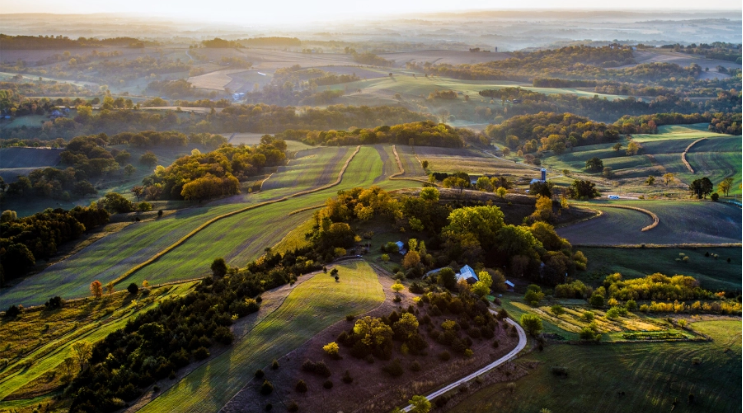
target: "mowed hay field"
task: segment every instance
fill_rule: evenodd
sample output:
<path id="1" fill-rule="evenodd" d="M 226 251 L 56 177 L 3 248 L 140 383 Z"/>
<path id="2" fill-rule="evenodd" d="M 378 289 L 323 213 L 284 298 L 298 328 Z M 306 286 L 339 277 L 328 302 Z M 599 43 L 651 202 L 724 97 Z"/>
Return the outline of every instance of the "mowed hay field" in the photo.
<path id="1" fill-rule="evenodd" d="M 369 265 L 360 260 L 336 265 L 339 271 L 340 281 L 336 282 L 333 278 L 321 272 L 295 286 L 276 310 L 267 314 L 262 308 L 253 324 L 247 327 L 246 335 L 217 357 L 189 374 L 182 380 L 140 410 L 144 412 L 194 412 L 217 411 L 223 406 L 244 386 L 251 381 L 256 370 L 262 368 L 267 372 L 267 378 L 271 380 L 271 370 L 266 368 L 273 359 L 278 359 L 296 348 L 316 334 L 349 314 L 362 314 L 373 309 L 383 301 L 384 293 L 375 273 Z M 265 299 L 262 306 L 271 305 Z"/>
<path id="2" fill-rule="evenodd" d="M 711 138 L 731 135 L 728 135 L 712 132 L 708 130 L 708 123 L 697 123 L 699 124 L 677 125 L 668 125 L 658 126 L 658 134 L 638 134 L 632 135 L 632 139 L 640 143 L 652 141 L 665 140 L 692 139 L 697 139 L 706 137 Z"/>
<path id="3" fill-rule="evenodd" d="M 6 183 L 15 182 L 19 175 L 26 175 L 34 169 L 57 165 L 60 161 L 60 155 L 63 149 L 41 148 L 7 147 L 9 148 L 0 148 L 0 175 Z"/>
<path id="4" fill-rule="evenodd" d="M 288 187 L 293 188 L 318 186 L 332 182 L 337 178 L 339 172 L 345 161 L 356 148 L 347 147 L 330 147 L 316 148 L 300 151 L 295 154 L 294 159 L 289 160 L 286 166 L 280 166 L 277 171 L 263 183 L 263 190 L 275 189 Z"/>
<path id="5" fill-rule="evenodd" d="M 577 273 L 575 276 L 587 284 L 597 287 L 602 283 L 606 275 L 620 272 L 625 279 L 638 278 L 658 272 L 671 276 L 679 274 L 691 276 L 698 280 L 703 288 L 715 291 L 719 290 L 734 291 L 741 289 L 741 248 L 737 247 L 719 248 L 640 248 L 616 248 L 582 247 L 580 249 L 588 259 L 587 271 Z M 719 258 L 714 258 L 713 254 L 717 254 Z M 686 262 L 683 257 L 689 257 Z M 707 252 L 711 256 L 704 256 Z M 731 262 L 726 262 L 729 257 Z"/>
<path id="6" fill-rule="evenodd" d="M 570 412 L 700 412 L 740 412 L 741 406 L 741 321 L 704 321 L 691 324 L 691 328 L 712 337 L 712 342 L 646 343 L 596 345 L 547 345 L 543 352 L 534 351 L 515 363 L 539 362 L 538 366 L 526 376 L 517 381 L 512 395 L 504 383 L 488 386 L 475 393 L 450 411 L 454 412 L 481 413 L 497 412 L 532 413 L 545 408 L 555 413 Z M 553 366 L 567 367 L 569 377 L 557 377 L 550 372 Z M 694 394 L 694 404 L 688 404 L 688 394 Z M 691 362 L 694 357 L 700 357 L 700 364 L 696 365 Z M 674 409 L 674 400 L 679 400 Z"/>
<path id="7" fill-rule="evenodd" d="M 233 79 L 230 75 L 246 71 L 246 69 L 228 69 L 226 70 L 220 70 L 205 74 L 188 78 L 188 81 L 192 83 L 194 88 L 213 90 L 223 90 Z"/>
<path id="8" fill-rule="evenodd" d="M 603 215 L 595 218 L 557 229 L 559 235 L 566 238 L 574 245 L 619 245 L 664 244 L 668 245 L 698 243 L 720 244 L 741 242 L 741 216 L 739 208 L 732 205 L 707 201 L 623 201 L 600 201 L 582 205 L 603 211 Z M 659 226 L 641 233 L 642 228 L 651 224 L 654 220 L 648 215 L 635 210 L 611 208 L 611 205 L 631 206 L 646 209 L 656 214 L 660 220 Z"/>
<path id="9" fill-rule="evenodd" d="M 537 178 L 540 176 L 539 168 L 491 156 L 479 151 L 470 149 L 426 147 L 416 147 L 415 152 L 417 156 L 421 161 L 426 160 L 429 162 L 429 170 L 436 172 L 445 172 L 450 173 L 460 171 L 475 175 L 484 174 L 488 174 L 507 175 L 519 177 L 523 176 Z"/>
<path id="10" fill-rule="evenodd" d="M 151 284 L 200 277 L 209 273 L 209 266 L 215 257 L 224 257 L 232 265 L 243 265 L 260 255 L 265 247 L 274 245 L 293 228 L 311 216 L 312 210 L 290 215 L 294 211 L 307 207 L 323 205 L 326 199 L 335 195 L 338 190 L 359 186 L 368 187 L 382 174 L 383 162 L 373 147 L 362 147 L 347 169 L 339 185 L 238 214 L 214 223 L 172 251 L 122 282 L 117 288 L 122 288 L 130 282 L 148 280 Z M 0 296 L 0 309 L 19 302 L 25 305 L 40 304 L 56 294 L 66 298 L 88 296 L 88 285 L 96 279 L 105 284 L 169 246 L 211 218 L 254 204 L 289 195 L 305 188 L 294 187 L 259 192 L 255 194 L 232 197 L 233 203 L 186 209 L 159 220 L 133 225 L 94 244 L 72 257 L 24 280 L 12 288 L 3 290 Z M 381 181 L 379 185 L 388 189 L 394 189 L 419 185 L 405 181 Z"/>

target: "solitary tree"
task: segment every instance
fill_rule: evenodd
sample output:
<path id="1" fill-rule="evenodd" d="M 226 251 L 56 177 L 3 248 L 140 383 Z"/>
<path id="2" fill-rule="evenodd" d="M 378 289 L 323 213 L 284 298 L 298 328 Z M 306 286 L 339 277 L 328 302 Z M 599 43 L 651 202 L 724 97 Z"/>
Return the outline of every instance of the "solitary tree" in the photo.
<path id="1" fill-rule="evenodd" d="M 453 290 L 456 286 L 456 282 L 457 282 L 455 273 L 453 269 L 449 267 L 445 267 L 439 271 L 437 280 L 438 284 L 443 286 L 448 289 Z"/>
<path id="2" fill-rule="evenodd" d="M 127 287 L 127 291 L 132 295 L 136 295 L 138 292 L 139 288 L 136 283 L 133 283 L 133 282 Z"/>
<path id="3" fill-rule="evenodd" d="M 421 165 L 424 170 L 428 168 L 429 164 L 430 163 L 426 160 L 423 160 L 421 163 Z"/>
<path id="4" fill-rule="evenodd" d="M 543 329 L 542 321 L 537 315 L 525 313 L 521 316 L 520 320 L 520 324 L 524 327 L 529 334 L 533 336 Z"/>
<path id="5" fill-rule="evenodd" d="M 663 175 L 663 180 L 664 178 L 665 185 L 668 185 L 672 180 L 673 182 L 674 174 L 672 173 L 667 173 Z"/>
<path id="6" fill-rule="evenodd" d="M 77 363 L 80 369 L 84 369 L 85 365 L 92 354 L 92 350 L 93 348 L 92 344 L 87 341 L 82 340 L 74 343 L 71 347 L 71 356 Z"/>
<path id="7" fill-rule="evenodd" d="M 706 177 L 694 180 L 690 186 L 689 184 L 689 190 L 691 194 L 699 199 L 706 198 L 707 195 L 711 193 L 713 189 L 713 185 L 711 181 Z"/>
<path id="8" fill-rule="evenodd" d="M 107 283 L 106 288 L 107 293 L 110 295 L 114 292 L 114 283 L 113 281 L 109 281 L 111 282 Z"/>
<path id="9" fill-rule="evenodd" d="M 214 260 L 211 266 L 211 269 L 214 277 L 222 277 L 227 274 L 228 267 L 224 259 L 220 257 Z"/>
<path id="10" fill-rule="evenodd" d="M 646 184 L 651 186 L 653 185 L 655 181 L 655 177 L 651 175 L 646 179 Z"/>
<path id="11" fill-rule="evenodd" d="M 621 143 L 617 143 L 613 145 L 612 148 L 615 151 L 619 151 L 621 149 L 622 145 Z"/>
<path id="12" fill-rule="evenodd" d="M 96 280 L 90 284 L 90 290 L 92 295 L 96 298 L 101 298 L 102 296 L 102 285 L 100 281 Z"/>
<path id="13" fill-rule="evenodd" d="M 408 412 L 415 413 L 428 413 L 431 408 L 431 404 L 429 400 L 424 396 L 417 395 L 412 397 L 412 399 L 408 401 L 412 407 Z"/>
<path id="14" fill-rule="evenodd" d="M 726 197 L 727 196 L 729 195 L 729 191 L 732 189 L 733 179 L 732 177 L 728 177 L 724 179 L 718 184 L 718 192 L 724 193 Z"/>
<path id="15" fill-rule="evenodd" d="M 596 157 L 595 157 L 588 159 L 585 164 L 586 169 L 593 172 L 602 171 L 604 166 L 603 167 L 603 162 L 600 158 Z"/>

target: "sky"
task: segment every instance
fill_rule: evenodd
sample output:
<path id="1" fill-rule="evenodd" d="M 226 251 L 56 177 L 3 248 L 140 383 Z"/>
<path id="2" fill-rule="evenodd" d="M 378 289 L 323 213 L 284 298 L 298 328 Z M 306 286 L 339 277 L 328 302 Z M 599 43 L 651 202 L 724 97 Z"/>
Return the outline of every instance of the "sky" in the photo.
<path id="1" fill-rule="evenodd" d="M 522 0 L 518 1 L 488 0 L 293 0 L 89 0 L 57 0 L 0 0 L 0 13 L 122 13 L 205 21 L 242 22 L 277 24 L 298 21 L 321 21 L 341 17 L 374 18 L 389 15 L 424 13 L 444 11 L 550 9 L 589 10 L 659 10 L 672 11 L 693 10 L 741 10 L 741 0 L 618 0 L 614 2 L 601 2 L 594 0 Z M 739 12 L 730 17 L 741 18 Z"/>

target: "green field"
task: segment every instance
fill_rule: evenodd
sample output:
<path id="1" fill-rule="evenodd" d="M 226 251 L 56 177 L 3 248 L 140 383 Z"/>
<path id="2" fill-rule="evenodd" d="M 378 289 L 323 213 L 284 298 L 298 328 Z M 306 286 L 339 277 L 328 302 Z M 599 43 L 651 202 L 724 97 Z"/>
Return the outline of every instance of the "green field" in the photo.
<path id="1" fill-rule="evenodd" d="M 689 139 L 694 140 L 705 137 L 713 138 L 718 137 L 731 136 L 714 132 L 708 130 L 708 123 L 698 123 L 700 124 L 680 125 L 670 125 L 658 126 L 658 134 L 640 134 L 632 135 L 632 139 L 638 142 L 643 142 L 665 140 Z"/>
<path id="2" fill-rule="evenodd" d="M 282 357 L 330 325 L 340 320 L 347 314 L 362 314 L 374 308 L 384 300 L 384 293 L 375 273 L 366 262 L 350 262 L 337 265 L 341 282 L 337 282 L 331 277 L 320 273 L 296 286 L 277 309 L 270 313 L 259 312 L 259 317 L 248 327 L 249 331 L 243 339 L 235 342 L 228 350 L 206 364 L 198 368 L 160 396 L 139 410 L 145 412 L 192 412 L 217 411 L 223 406 L 244 386 L 252 379 L 255 371 L 270 364 L 272 360 Z"/>
<path id="3" fill-rule="evenodd" d="M 295 189 L 300 188 L 320 186 L 332 182 L 336 179 L 341 168 L 345 161 L 355 148 L 349 147 L 323 147 L 300 151 L 296 154 L 294 159 L 290 160 L 287 165 L 278 167 L 278 171 L 264 182 L 262 189 L 267 190 L 288 187 Z"/>
<path id="4" fill-rule="evenodd" d="M 9 359 L 8 367 L 0 369 L 0 400 L 23 388 L 48 373 L 54 372 L 57 382 L 62 373 L 57 370 L 59 364 L 70 355 L 70 347 L 76 342 L 82 340 L 94 343 L 104 338 L 110 333 L 125 326 L 130 318 L 157 305 L 159 301 L 183 294 L 194 284 L 186 283 L 181 285 L 153 290 L 148 297 L 139 296 L 134 302 L 128 294 L 122 294 L 91 302 L 81 307 L 68 307 L 61 310 L 35 312 L 24 314 L 19 321 L 0 320 L 0 329 L 3 335 L 9 333 L 15 336 L 4 338 L 3 356 Z M 12 407 L 14 402 L 0 402 L 0 409 Z M 27 368 L 18 368 L 22 363 L 29 363 Z M 24 353 L 21 355 L 12 355 L 16 351 Z"/>
<path id="5" fill-rule="evenodd" d="M 619 201 L 594 201 L 587 205 L 591 208 L 605 212 L 602 216 L 558 229 L 557 232 L 575 245 L 594 245 L 598 246 L 615 245 L 662 244 L 670 245 L 695 243 L 716 244 L 741 242 L 741 218 L 740 209 L 732 205 L 707 201 L 642 201 L 623 200 Z M 659 225 L 650 231 L 640 232 L 642 228 L 652 223 L 652 217 L 637 211 L 607 207 L 607 205 L 621 205 L 639 207 L 655 213 L 660 219 Z"/>
<path id="6" fill-rule="evenodd" d="M 741 374 L 741 321 L 705 321 L 692 324 L 692 328 L 713 337 L 713 342 L 657 343 L 649 344 L 643 343 L 577 346 L 573 345 L 547 345 L 543 352 L 533 352 L 516 363 L 539 362 L 538 366 L 525 377 L 517 381 L 514 393 L 510 394 L 504 383 L 488 386 L 476 392 L 451 411 L 474 413 L 496 412 L 533 413 L 545 408 L 555 413 L 566 412 L 652 412 L 671 411 L 674 400 L 679 400 L 673 412 L 739 412 L 741 407 Z M 568 367 L 568 378 L 554 376 L 550 371 L 553 366 Z M 694 405 L 687 404 L 689 393 L 694 393 Z M 692 364 L 693 357 L 700 357 L 700 365 Z M 625 392 L 622 397 L 617 392 Z"/>
<path id="7" fill-rule="evenodd" d="M 311 206 L 320 205 L 340 189 L 372 185 L 383 172 L 383 162 L 373 147 L 362 147 L 347 169 L 342 181 L 338 186 L 287 200 L 268 207 L 262 207 L 218 221 L 151 265 L 136 273 L 124 282 L 148 280 L 151 284 L 203 276 L 214 258 L 222 255 L 233 265 L 243 265 L 259 256 L 265 247 L 276 244 L 285 234 L 311 216 L 312 211 L 289 215 L 292 211 Z M 160 220 L 133 225 L 94 244 L 69 259 L 50 267 L 38 275 L 32 276 L 10 289 L 4 290 L 0 296 L 0 309 L 19 302 L 25 305 L 42 303 L 55 294 L 67 298 L 87 296 L 89 283 L 97 279 L 105 284 L 116 278 L 130 268 L 148 259 L 211 218 L 252 204 L 287 195 L 303 188 L 283 188 L 244 196 L 244 203 L 230 203 L 183 210 Z M 389 189 L 417 186 L 417 184 L 404 181 L 383 181 L 378 184 Z"/>
<path id="8" fill-rule="evenodd" d="M 620 272 L 625 279 L 642 277 L 658 272 L 668 275 L 674 275 L 679 274 L 691 276 L 700 281 L 702 288 L 713 290 L 722 289 L 732 291 L 741 290 L 741 249 L 736 247 L 730 248 L 705 248 L 687 249 L 671 248 L 637 249 L 581 247 L 580 249 L 588 259 L 587 271 L 578 273 L 576 277 L 591 285 L 598 286 L 604 279 L 605 275 Z M 705 257 L 706 252 L 713 254 L 718 254 L 719 258 Z M 688 256 L 689 260 L 685 262 L 680 254 Z M 731 258 L 731 263 L 726 262 L 727 258 Z"/>

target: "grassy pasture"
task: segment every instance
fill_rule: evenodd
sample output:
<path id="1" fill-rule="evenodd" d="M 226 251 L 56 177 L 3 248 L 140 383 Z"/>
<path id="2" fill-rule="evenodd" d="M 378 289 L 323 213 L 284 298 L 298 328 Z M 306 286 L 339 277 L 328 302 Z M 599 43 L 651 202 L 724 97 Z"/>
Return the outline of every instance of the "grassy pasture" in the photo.
<path id="1" fill-rule="evenodd" d="M 52 266 L 41 273 L 24 280 L 14 287 L 0 292 L 0 308 L 19 303 L 26 305 L 42 303 L 55 294 L 67 298 L 87 296 L 89 283 L 97 279 L 105 283 L 116 278 L 130 268 L 148 259 L 211 218 L 246 206 L 296 192 L 299 188 L 284 188 L 233 197 L 232 203 L 215 204 L 178 211 L 171 216 L 155 221 L 133 225 L 118 233 L 108 236 L 104 242 L 97 242 L 69 259 Z M 151 265 L 133 275 L 130 281 L 148 280 L 151 284 L 201 276 L 208 272 L 209 265 L 214 258 L 222 256 L 229 260 L 231 265 L 242 265 L 260 255 L 265 247 L 273 245 L 282 239 L 285 234 L 311 216 L 312 210 L 289 216 L 290 212 L 310 206 L 320 205 L 339 190 L 360 186 L 369 187 L 382 172 L 383 163 L 373 147 L 362 147 L 359 153 L 350 164 L 339 186 L 295 198 L 218 221 Z M 388 190 L 416 185 L 404 181 L 383 181 L 378 184 Z"/>
<path id="2" fill-rule="evenodd" d="M 658 134 L 640 134 L 632 135 L 633 140 L 641 143 L 653 141 L 687 139 L 694 140 L 705 137 L 712 138 L 730 136 L 729 135 L 712 132 L 707 129 L 709 124 L 707 123 L 698 123 L 700 124 L 678 125 L 668 125 L 658 126 Z"/>
<path id="3" fill-rule="evenodd" d="M 334 181 L 344 162 L 353 151 L 352 147 L 322 147 L 297 152 L 294 159 L 290 160 L 287 165 L 278 167 L 278 171 L 265 181 L 262 190 L 268 190 L 289 187 L 296 188 L 320 186 Z"/>
<path id="4" fill-rule="evenodd" d="M 347 262 L 336 266 L 339 270 L 340 279 L 338 283 L 331 277 L 320 273 L 294 287 L 281 305 L 274 312 L 261 314 L 252 325 L 248 326 L 249 331 L 245 337 L 234 344 L 226 351 L 191 373 L 173 387 L 142 408 L 142 412 L 190 412 L 217 411 L 252 378 L 255 371 L 270 364 L 272 359 L 277 359 L 288 353 L 325 328 L 340 320 L 347 314 L 361 314 L 372 309 L 383 301 L 385 295 L 375 273 L 366 262 Z M 266 370 L 270 379 L 270 370 Z"/>
<path id="5" fill-rule="evenodd" d="M 59 386 L 62 373 L 57 367 L 69 354 L 72 343 L 83 340 L 94 343 L 104 338 L 110 333 L 123 327 L 130 318 L 157 305 L 160 300 L 183 294 L 193 286 L 192 282 L 179 285 L 154 289 L 146 297 L 141 294 L 134 301 L 128 293 L 118 293 L 100 300 L 91 301 L 79 307 L 71 307 L 50 311 L 27 312 L 19 320 L 11 321 L 4 319 L 0 321 L 0 335 L 3 344 L 2 355 L 11 361 L 6 368 L 0 370 L 0 400 L 14 394 L 12 398 L 21 397 L 27 394 L 42 394 Z M 0 404 L 0 409 L 8 407 L 3 400 Z"/>
<path id="6" fill-rule="evenodd" d="M 510 395 L 505 382 L 488 386 L 475 393 L 451 411 L 480 413 L 505 411 L 531 413 L 546 408 L 554 412 L 654 412 L 671 410 L 675 398 L 679 400 L 673 412 L 696 412 L 701 411 L 740 412 L 741 394 L 737 389 L 741 386 L 741 321 L 704 321 L 691 324 L 692 328 L 713 337 L 713 342 L 641 343 L 590 346 L 548 345 L 543 352 L 533 352 L 516 363 L 539 361 L 538 367 L 516 383 L 515 391 Z M 557 377 L 550 372 L 553 366 L 568 367 L 568 377 Z M 687 401 L 690 393 L 694 393 L 695 401 L 691 406 Z M 700 357 L 700 365 L 692 364 L 693 357 Z M 618 396 L 619 391 L 625 392 L 624 396 Z"/>
<path id="7" fill-rule="evenodd" d="M 638 278 L 658 272 L 670 275 L 681 274 L 691 276 L 699 280 L 703 288 L 713 290 L 741 290 L 741 249 L 733 247 L 727 248 L 705 248 L 683 249 L 676 248 L 638 249 L 582 247 L 580 249 L 588 259 L 587 271 L 577 273 L 578 278 L 590 285 L 597 286 L 601 283 L 606 275 L 618 272 L 622 274 L 625 279 Z M 704 257 L 707 252 L 711 254 L 718 254 L 720 258 Z M 680 260 L 682 255 L 688 256 L 689 260 L 685 262 Z M 726 262 L 727 258 L 731 258 L 731 263 Z"/>
<path id="8" fill-rule="evenodd" d="M 593 245 L 597 246 L 616 245 L 661 244 L 671 245 L 695 243 L 705 243 L 716 244 L 741 242 L 741 219 L 740 210 L 734 206 L 720 203 L 697 201 L 623 201 L 599 201 L 590 203 L 591 208 L 602 210 L 604 214 L 600 217 L 558 229 L 557 232 L 575 245 Z M 656 228 L 645 232 L 640 232 L 641 228 L 651 224 L 652 220 L 649 216 L 638 211 L 605 207 L 607 205 L 622 205 L 633 206 L 649 210 L 659 216 L 660 222 Z"/>
<path id="9" fill-rule="evenodd" d="M 539 177 L 539 168 L 523 164 L 516 163 L 511 161 L 489 156 L 481 152 L 469 149 L 445 148 L 423 147 L 416 147 L 415 151 L 419 159 L 429 161 L 429 170 L 439 172 L 452 172 L 461 171 L 476 175 L 483 174 L 493 174 L 517 176 Z"/>
<path id="10" fill-rule="evenodd" d="M 192 83 L 195 88 L 214 90 L 223 90 L 233 80 L 229 75 L 246 71 L 246 69 L 228 69 L 226 70 L 220 70 L 197 76 L 188 78 L 188 81 Z"/>

